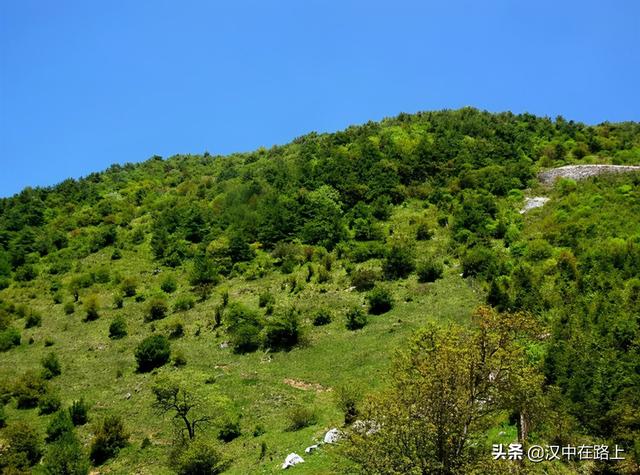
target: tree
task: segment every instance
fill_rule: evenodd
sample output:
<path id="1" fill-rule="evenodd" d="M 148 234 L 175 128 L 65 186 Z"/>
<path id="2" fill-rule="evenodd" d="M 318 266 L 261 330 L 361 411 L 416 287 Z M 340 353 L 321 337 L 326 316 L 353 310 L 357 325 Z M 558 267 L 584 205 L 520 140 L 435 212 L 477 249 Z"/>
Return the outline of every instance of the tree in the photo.
<path id="1" fill-rule="evenodd" d="M 153 335 L 144 339 L 138 346 L 135 351 L 135 355 L 138 366 L 138 371 L 143 372 L 148 372 L 167 363 L 170 357 L 170 344 L 167 338 L 163 335 Z"/>
<path id="2" fill-rule="evenodd" d="M 342 217 L 342 206 L 338 192 L 330 186 L 324 185 L 302 197 L 303 201 L 302 212 L 305 219 L 301 232 L 301 236 L 304 241 L 313 244 L 318 244 L 330 249 L 345 236 L 346 229 Z"/>
<path id="3" fill-rule="evenodd" d="M 53 443 L 49 445 L 48 449 L 43 461 L 45 472 L 49 475 L 87 475 L 89 472 L 89 460 L 83 450 L 82 445 L 75 434 L 71 431 L 63 435 Z"/>
<path id="4" fill-rule="evenodd" d="M 368 473 L 426 473 L 451 474 L 468 472 L 485 457 L 483 441 L 496 415 L 505 410 L 516 411 L 528 424 L 539 409 L 537 405 L 542 381 L 540 374 L 527 362 L 520 340 L 530 329 L 530 319 L 522 314 L 502 315 L 482 306 L 474 315 L 476 327 L 470 331 L 454 325 L 445 330 L 432 324 L 417 333 L 406 351 L 402 352 L 396 361 L 392 374 L 393 381 L 391 389 L 369 400 L 364 412 L 363 420 L 375 421 L 376 430 L 364 432 L 352 431 L 346 455 Z"/>
<path id="5" fill-rule="evenodd" d="M 211 416 L 198 414 L 202 402 L 194 393 L 173 383 L 164 382 L 153 386 L 152 391 L 156 399 L 153 406 L 158 415 L 162 416 L 168 413 L 173 413 L 173 421 L 178 425 L 184 424 L 180 432 L 184 435 L 186 433 L 189 440 L 193 440 L 196 436 L 196 432 L 199 427 L 207 423 L 213 419 Z"/>

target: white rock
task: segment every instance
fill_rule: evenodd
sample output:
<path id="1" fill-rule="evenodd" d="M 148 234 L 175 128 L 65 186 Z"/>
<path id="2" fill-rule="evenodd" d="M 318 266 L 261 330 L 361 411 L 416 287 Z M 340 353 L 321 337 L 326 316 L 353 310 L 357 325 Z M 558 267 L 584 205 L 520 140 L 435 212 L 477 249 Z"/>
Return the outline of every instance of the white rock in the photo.
<path id="1" fill-rule="evenodd" d="M 282 469 L 288 469 L 288 468 L 304 462 L 304 460 L 300 456 L 295 453 L 290 453 L 286 458 L 283 464 L 282 465 Z"/>
<path id="2" fill-rule="evenodd" d="M 342 435 L 340 431 L 336 428 L 333 428 L 326 433 L 324 437 L 324 443 L 330 444 L 336 442 L 340 439 Z"/>
<path id="3" fill-rule="evenodd" d="M 315 444 L 310 446 L 305 449 L 305 453 L 311 454 L 309 453 L 311 453 L 317 449 L 318 449 L 319 445 L 317 444 Z"/>
<path id="4" fill-rule="evenodd" d="M 228 342 L 224 342 L 219 345 L 220 349 L 225 349 L 229 347 L 229 343 Z"/>
<path id="5" fill-rule="evenodd" d="M 380 429 L 380 425 L 376 421 L 372 420 L 356 420 L 352 425 L 353 430 L 361 434 L 370 435 L 377 433 Z"/>

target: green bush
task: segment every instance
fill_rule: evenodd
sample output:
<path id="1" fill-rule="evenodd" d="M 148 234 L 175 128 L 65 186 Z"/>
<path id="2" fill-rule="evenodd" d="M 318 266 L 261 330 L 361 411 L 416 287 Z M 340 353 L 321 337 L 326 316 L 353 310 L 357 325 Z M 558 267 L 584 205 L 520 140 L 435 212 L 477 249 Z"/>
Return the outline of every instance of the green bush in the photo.
<path id="1" fill-rule="evenodd" d="M 230 336 L 231 345 L 235 353 L 245 353 L 253 351 L 259 348 L 261 340 L 260 335 L 262 327 L 260 318 L 257 312 L 237 303 L 230 304 L 226 312 L 227 330 Z"/>
<path id="2" fill-rule="evenodd" d="M 61 406 L 61 402 L 60 398 L 56 394 L 50 393 L 46 393 L 40 397 L 38 402 L 39 414 L 44 415 L 51 414 L 59 410 Z"/>
<path id="3" fill-rule="evenodd" d="M 98 300 L 96 296 L 92 295 L 87 298 L 84 304 L 85 312 L 85 316 L 84 320 L 85 322 L 97 320 L 99 317 L 99 305 Z"/>
<path id="4" fill-rule="evenodd" d="M 180 321 L 174 321 L 167 325 L 167 329 L 169 338 L 172 339 L 179 338 L 183 336 L 184 334 L 184 326 L 182 322 Z"/>
<path id="5" fill-rule="evenodd" d="M 51 419 L 47 427 L 45 441 L 48 443 L 54 442 L 60 438 L 65 434 L 73 432 L 74 426 L 68 412 L 63 410 L 58 410 Z"/>
<path id="6" fill-rule="evenodd" d="M 25 323 L 25 329 L 27 329 L 35 327 L 40 327 L 42 323 L 42 319 L 41 315 L 33 311 L 26 316 Z"/>
<path id="7" fill-rule="evenodd" d="M 228 468 L 229 462 L 225 460 L 217 448 L 212 443 L 198 439 L 190 443 L 187 447 L 177 458 L 175 469 L 178 475 L 214 475 L 222 473 Z"/>
<path id="8" fill-rule="evenodd" d="M 6 413 L 4 408 L 4 404 L 0 404 L 0 429 L 5 427 L 6 425 L 7 418 Z"/>
<path id="9" fill-rule="evenodd" d="M 274 350 L 289 350 L 299 343 L 300 336 L 300 329 L 298 313 L 295 309 L 289 308 L 283 314 L 269 321 L 266 325 L 264 343 L 265 347 Z"/>
<path id="10" fill-rule="evenodd" d="M 174 304 L 174 312 L 186 311 L 192 309 L 195 305 L 195 300 L 190 296 L 182 296 L 177 298 Z"/>
<path id="11" fill-rule="evenodd" d="M 164 365 L 169 361 L 171 351 L 169 342 L 165 336 L 161 335 L 153 335 L 144 339 L 137 347 L 135 351 L 135 355 L 137 362 L 139 372 L 147 372 Z"/>
<path id="12" fill-rule="evenodd" d="M 313 326 L 320 326 L 328 324 L 332 322 L 332 316 L 330 311 L 326 309 L 320 309 L 314 314 L 313 321 Z"/>
<path id="13" fill-rule="evenodd" d="M 375 271 L 370 269 L 361 269 L 353 272 L 351 276 L 351 284 L 358 292 L 367 291 L 373 289 L 376 281 L 380 278 L 379 274 Z"/>
<path id="14" fill-rule="evenodd" d="M 146 322 L 153 321 L 165 318 L 167 314 L 168 310 L 167 303 L 163 298 L 159 297 L 155 297 L 149 302 L 145 319 Z"/>
<path id="15" fill-rule="evenodd" d="M 477 276 L 485 277 L 496 273 L 497 265 L 497 257 L 494 251 L 488 248 L 479 246 L 466 251 L 461 261 L 462 268 L 464 277 Z"/>
<path id="16" fill-rule="evenodd" d="M 125 430 L 124 425 L 120 417 L 113 415 L 105 418 L 97 427 L 95 431 L 95 435 L 90 447 L 90 457 L 95 465 L 99 465 L 116 455 L 119 449 L 123 448 L 128 444 L 129 435 Z"/>
<path id="17" fill-rule="evenodd" d="M 88 458 L 84 451 L 81 443 L 73 432 L 67 432 L 49 446 L 43 461 L 44 472 L 50 475 L 88 475 L 90 466 Z"/>
<path id="18" fill-rule="evenodd" d="M 162 280 L 160 286 L 161 290 L 168 294 L 171 293 L 175 292 L 177 288 L 177 283 L 176 278 L 171 274 L 167 274 Z"/>
<path id="19" fill-rule="evenodd" d="M 355 330 L 363 328 L 367 322 L 367 317 L 360 307 L 355 307 L 347 311 L 346 316 L 346 323 L 345 325 L 348 330 Z"/>
<path id="20" fill-rule="evenodd" d="M 219 431 L 218 436 L 220 440 L 225 442 L 229 442 L 235 439 L 241 435 L 241 431 L 240 424 L 238 420 L 226 420 L 222 425 Z"/>
<path id="21" fill-rule="evenodd" d="M 131 277 L 126 277 L 122 282 L 120 288 L 125 297 L 132 297 L 136 295 L 137 289 L 137 282 L 135 278 Z"/>
<path id="22" fill-rule="evenodd" d="M 413 251 L 412 247 L 408 244 L 398 242 L 394 242 L 387 251 L 383 265 L 384 277 L 390 280 L 405 278 L 414 270 L 415 266 Z"/>
<path id="23" fill-rule="evenodd" d="M 75 304 L 72 302 L 66 302 L 64 306 L 64 312 L 66 315 L 70 315 L 74 313 L 75 311 Z"/>
<path id="24" fill-rule="evenodd" d="M 125 337 L 127 334 L 127 326 L 125 321 L 122 316 L 116 316 L 109 326 L 109 339 L 119 339 Z"/>
<path id="25" fill-rule="evenodd" d="M 124 303 L 124 299 L 123 295 L 119 292 L 114 293 L 113 302 L 113 306 L 115 309 L 119 309 L 123 308 Z"/>
<path id="26" fill-rule="evenodd" d="M 444 272 L 444 268 L 442 264 L 432 260 L 424 261 L 419 263 L 417 270 L 418 281 L 422 283 L 434 282 L 436 280 L 442 278 Z"/>
<path id="27" fill-rule="evenodd" d="M 42 377 L 33 371 L 29 370 L 20 377 L 16 382 L 14 386 L 13 392 L 18 409 L 27 409 L 36 407 L 41 397 L 45 395 L 47 391 L 46 383 Z"/>
<path id="28" fill-rule="evenodd" d="M 80 426 L 86 424 L 88 420 L 88 406 L 81 397 L 82 399 L 73 401 L 71 405 L 68 410 L 69 411 L 69 415 L 74 426 Z"/>
<path id="29" fill-rule="evenodd" d="M 287 413 L 288 424 L 286 428 L 287 431 L 297 431 L 306 427 L 313 425 L 317 423 L 317 417 L 315 411 L 311 408 L 300 405 L 298 405 L 291 408 Z"/>
<path id="30" fill-rule="evenodd" d="M 16 328 L 12 327 L 8 327 L 0 332 L 0 352 L 6 351 L 16 346 L 19 346 L 21 342 L 21 334 Z"/>
<path id="31" fill-rule="evenodd" d="M 12 468 L 23 468 L 25 472 L 28 467 L 36 464 L 40 461 L 43 452 L 40 436 L 36 430 L 30 425 L 22 421 L 16 421 L 7 427 L 4 431 L 3 438 L 5 439 L 8 449 L 0 458 L 0 469 L 4 461 L 5 455 L 9 463 L 8 467 Z M 8 471 L 7 473 L 23 473 L 21 470 L 17 470 L 13 472 Z M 11 461 L 22 462 L 16 464 L 12 467 Z"/>
<path id="32" fill-rule="evenodd" d="M 179 350 L 174 353 L 173 359 L 173 363 L 175 367 L 182 367 L 186 365 L 187 361 L 186 357 L 182 351 Z"/>
<path id="33" fill-rule="evenodd" d="M 275 305 L 275 298 L 273 294 L 268 291 L 265 291 L 259 294 L 259 300 L 258 304 L 260 308 L 263 308 L 271 305 L 271 306 Z"/>
<path id="34" fill-rule="evenodd" d="M 430 240 L 433 236 L 433 234 L 430 230 L 426 223 L 419 223 L 416 229 L 416 240 L 421 241 Z"/>
<path id="35" fill-rule="evenodd" d="M 42 376 L 46 379 L 50 379 L 61 374 L 61 367 L 58 359 L 55 353 L 49 352 L 41 361 L 43 368 Z"/>
<path id="36" fill-rule="evenodd" d="M 377 286 L 366 296 L 369 304 L 368 310 L 370 314 L 379 315 L 387 312 L 391 310 L 394 302 L 391 291 L 387 287 Z"/>
<path id="37" fill-rule="evenodd" d="M 362 393 L 360 389 L 352 384 L 347 385 L 342 385 L 337 387 L 335 393 L 335 398 L 337 406 L 344 413 L 344 423 L 348 425 L 352 424 L 357 418 L 359 414 L 358 406 L 362 398 Z"/>

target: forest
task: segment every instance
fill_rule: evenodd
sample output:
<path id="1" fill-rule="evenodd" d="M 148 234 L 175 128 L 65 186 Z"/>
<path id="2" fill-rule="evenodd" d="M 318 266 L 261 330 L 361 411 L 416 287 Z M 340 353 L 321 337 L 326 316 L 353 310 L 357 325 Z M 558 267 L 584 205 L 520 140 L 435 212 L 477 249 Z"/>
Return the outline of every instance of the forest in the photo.
<path id="1" fill-rule="evenodd" d="M 227 156 L 179 155 L 119 165 L 47 188 L 29 188 L 0 202 L 0 472 L 9 474 L 168 473 L 276 473 L 291 452 L 305 459 L 289 469 L 302 473 L 432 474 L 569 473 L 640 474 L 640 172 L 605 174 L 581 180 L 562 178 L 547 186 L 537 179 L 539 171 L 574 164 L 640 165 L 640 124 L 631 122 L 588 125 L 566 119 L 465 109 L 404 114 L 331 133 L 310 133 L 285 144 Z M 523 447 L 610 447 L 608 458 L 574 454 L 554 460 L 496 459 L 493 449 L 512 444 Z M 522 213 L 526 198 L 549 197 L 545 205 Z M 335 429 L 336 438 L 328 443 L 324 434 Z"/>

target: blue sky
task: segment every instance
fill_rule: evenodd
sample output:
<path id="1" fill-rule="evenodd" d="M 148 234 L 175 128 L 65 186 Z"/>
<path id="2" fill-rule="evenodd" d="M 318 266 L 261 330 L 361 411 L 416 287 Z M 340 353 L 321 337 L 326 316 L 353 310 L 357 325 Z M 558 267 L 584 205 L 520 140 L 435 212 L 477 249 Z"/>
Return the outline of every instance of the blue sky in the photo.
<path id="1" fill-rule="evenodd" d="M 0 196 L 8 196 L 27 186 L 44 186 L 104 169 L 112 163 L 138 162 L 156 154 L 166 157 L 178 153 L 227 153 L 287 142 L 309 131 L 330 131 L 403 112 L 472 106 L 493 111 L 513 110 L 596 123 L 603 121 L 640 120 L 640 1 L 459 1 L 339 1 L 291 0 L 175 1 L 143 0 L 62 1 L 0 0 Z"/>

